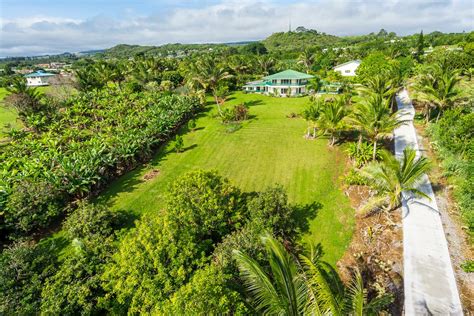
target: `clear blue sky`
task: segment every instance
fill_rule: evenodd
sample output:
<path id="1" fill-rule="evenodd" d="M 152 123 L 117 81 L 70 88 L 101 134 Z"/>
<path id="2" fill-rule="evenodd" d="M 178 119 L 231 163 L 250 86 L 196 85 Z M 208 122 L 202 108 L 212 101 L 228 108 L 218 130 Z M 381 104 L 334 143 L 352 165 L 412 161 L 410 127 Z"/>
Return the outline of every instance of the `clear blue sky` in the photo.
<path id="1" fill-rule="evenodd" d="M 290 18 L 294 27 L 300 25 L 337 35 L 349 35 L 375 32 L 382 28 L 402 34 L 418 32 L 422 29 L 426 32 L 437 30 L 448 32 L 470 31 L 474 29 L 474 0 L 308 0 L 291 1 L 273 0 L 211 0 L 207 1 L 187 0 L 136 0 L 95 0 L 62 1 L 58 0 L 0 0 L 0 56 L 28 55 L 105 48 L 121 43 L 157 45 L 170 42 L 190 43 L 195 42 L 221 42 L 262 39 L 274 32 L 287 30 Z"/>

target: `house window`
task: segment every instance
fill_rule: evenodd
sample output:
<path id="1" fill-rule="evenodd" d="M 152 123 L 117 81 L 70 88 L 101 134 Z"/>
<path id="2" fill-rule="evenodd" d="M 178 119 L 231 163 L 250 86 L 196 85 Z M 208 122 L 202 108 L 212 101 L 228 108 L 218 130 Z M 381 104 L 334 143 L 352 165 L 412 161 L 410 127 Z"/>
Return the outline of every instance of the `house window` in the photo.
<path id="1" fill-rule="evenodd" d="M 348 70 L 345 70 L 345 73 L 350 73 L 352 71 Z"/>
<path id="2" fill-rule="evenodd" d="M 287 94 L 287 90 L 289 89 L 286 88 L 282 88 L 281 90 L 281 94 Z"/>
<path id="3" fill-rule="evenodd" d="M 281 82 L 281 84 L 291 84 L 291 80 L 287 79 L 282 79 Z"/>

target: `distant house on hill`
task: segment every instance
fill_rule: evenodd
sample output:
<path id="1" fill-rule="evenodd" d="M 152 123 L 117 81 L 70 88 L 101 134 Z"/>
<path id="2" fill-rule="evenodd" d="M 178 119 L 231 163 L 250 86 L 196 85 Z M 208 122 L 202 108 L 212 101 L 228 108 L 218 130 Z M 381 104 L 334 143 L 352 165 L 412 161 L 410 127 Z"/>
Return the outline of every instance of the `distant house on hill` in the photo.
<path id="1" fill-rule="evenodd" d="M 260 80 L 246 83 L 243 87 L 245 92 L 254 93 L 260 93 L 268 95 L 283 96 L 281 97 L 292 96 L 296 96 L 306 94 L 307 90 L 306 86 L 309 79 L 314 78 L 311 75 L 292 70 L 287 70 L 264 77 Z"/>
<path id="2" fill-rule="evenodd" d="M 335 68 L 334 66 L 334 71 L 339 72 L 340 72 L 342 76 L 356 76 L 356 71 L 359 66 L 361 63 L 361 61 L 359 60 L 354 60 L 338 65 Z"/>
<path id="3" fill-rule="evenodd" d="M 27 86 L 44 86 L 49 85 L 49 81 L 52 77 L 56 76 L 56 74 L 50 73 L 40 70 L 37 71 L 23 76 L 26 78 L 27 82 Z"/>

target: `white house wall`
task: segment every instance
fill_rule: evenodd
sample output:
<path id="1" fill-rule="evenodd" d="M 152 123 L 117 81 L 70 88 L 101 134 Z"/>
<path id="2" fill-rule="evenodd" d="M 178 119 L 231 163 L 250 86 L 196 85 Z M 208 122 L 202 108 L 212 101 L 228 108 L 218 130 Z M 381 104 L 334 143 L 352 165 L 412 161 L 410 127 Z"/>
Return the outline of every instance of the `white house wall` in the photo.
<path id="1" fill-rule="evenodd" d="M 41 86 L 48 85 L 49 83 L 49 77 L 28 77 L 27 80 L 27 85 L 30 86 Z"/>
<path id="2" fill-rule="evenodd" d="M 350 63 L 352 64 L 343 65 L 335 68 L 334 70 L 341 73 L 342 76 L 356 76 L 356 71 L 360 64 L 358 63 Z"/>

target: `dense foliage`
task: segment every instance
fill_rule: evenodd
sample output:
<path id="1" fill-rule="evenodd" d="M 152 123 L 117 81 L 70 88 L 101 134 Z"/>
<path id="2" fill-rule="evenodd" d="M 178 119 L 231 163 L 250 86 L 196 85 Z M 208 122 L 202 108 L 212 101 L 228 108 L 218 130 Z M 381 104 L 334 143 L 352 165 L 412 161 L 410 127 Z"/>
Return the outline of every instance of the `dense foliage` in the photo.
<path id="1" fill-rule="evenodd" d="M 280 188 L 270 189 L 254 197 L 243 194 L 226 180 L 212 172 L 195 171 L 185 175 L 171 186 L 166 209 L 160 216 L 146 216 L 137 223 L 136 229 L 122 240 L 119 250 L 104 275 L 109 298 L 117 301 L 116 309 L 125 309 L 133 313 L 139 313 L 156 311 L 185 310 L 187 314 L 197 310 L 204 311 L 199 298 L 210 296 L 217 291 L 223 295 L 219 298 L 213 297 L 216 308 L 226 314 L 245 307 L 240 294 L 234 290 L 239 287 L 231 276 L 237 271 L 232 266 L 232 250 L 240 244 L 235 238 L 243 228 L 246 232 L 246 238 L 259 235 L 264 228 L 289 238 L 294 233 L 294 222 L 291 218 L 294 209 L 288 206 L 286 195 Z M 209 286 L 201 287 L 204 275 L 215 274 L 216 287 Z M 219 249 L 215 255 L 219 260 L 212 262 L 214 249 Z M 247 246 L 255 249 L 256 244 L 251 244 Z"/>
<path id="2" fill-rule="evenodd" d="M 473 186 L 474 180 L 474 114 L 472 106 L 471 107 L 461 108 L 446 111 L 441 119 L 436 123 L 432 123 L 429 127 L 429 133 L 433 139 L 433 143 L 442 160 L 442 165 L 446 175 L 452 179 L 455 185 L 454 190 L 457 202 L 468 222 L 470 233 L 474 235 L 474 213 L 472 207 L 474 204 L 474 190 Z"/>
<path id="3" fill-rule="evenodd" d="M 20 134 L 0 150 L 1 163 L 0 187 L 2 192 L 0 203 L 5 208 L 1 216 L 2 230 L 21 234 L 46 225 L 56 216 L 63 212 L 61 208 L 69 198 L 89 195 L 118 175 L 132 168 L 140 161 L 149 158 L 155 148 L 171 134 L 181 122 L 192 115 L 199 105 L 197 99 L 175 96 L 163 96 L 156 92 L 131 93 L 118 90 L 98 90 L 73 97 L 56 115 L 54 120 L 42 127 L 40 133 L 28 132 Z"/>

